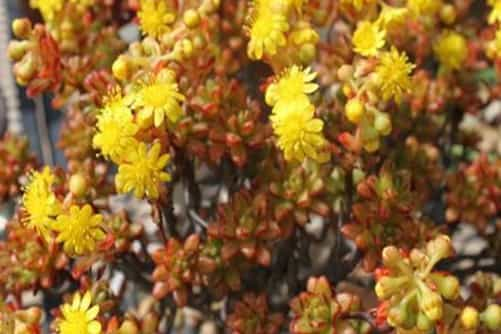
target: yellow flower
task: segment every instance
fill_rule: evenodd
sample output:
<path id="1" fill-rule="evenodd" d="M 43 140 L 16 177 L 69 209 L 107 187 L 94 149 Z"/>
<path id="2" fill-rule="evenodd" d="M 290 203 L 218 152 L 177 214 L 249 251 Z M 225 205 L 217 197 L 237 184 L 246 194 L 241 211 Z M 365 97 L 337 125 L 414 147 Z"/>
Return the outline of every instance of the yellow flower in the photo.
<path id="1" fill-rule="evenodd" d="M 27 215 L 24 221 L 28 226 L 35 229 L 46 241 L 50 241 L 50 225 L 61 210 L 61 205 L 52 190 L 55 178 L 49 167 L 45 167 L 42 172 L 33 172 L 25 189 L 23 200 L 23 207 Z"/>
<path id="2" fill-rule="evenodd" d="M 403 51 L 400 55 L 396 48 L 392 47 L 391 51 L 383 53 L 380 59 L 380 62 L 376 69 L 377 78 L 382 95 L 384 100 L 388 100 L 393 97 L 398 102 L 400 102 L 402 95 L 406 92 L 410 90 L 411 85 L 410 74 L 415 66 L 411 63 L 409 63 L 407 55 Z"/>
<path id="3" fill-rule="evenodd" d="M 326 155 L 319 151 L 325 147 L 326 141 L 322 134 L 323 124 L 322 120 L 314 118 L 314 106 L 306 99 L 301 99 L 293 103 L 289 104 L 288 108 L 281 109 L 280 112 L 275 114 L 270 117 L 275 134 L 278 138 L 278 146 L 284 153 L 285 159 L 289 161 L 295 160 L 301 163 L 307 157 L 321 162 L 325 161 Z"/>
<path id="4" fill-rule="evenodd" d="M 408 2 L 407 6 L 416 16 L 429 15 L 434 15 L 442 6 L 442 0 L 408 0 Z"/>
<path id="5" fill-rule="evenodd" d="M 384 46 L 385 42 L 385 31 L 379 28 L 378 23 L 372 23 L 368 21 L 361 21 L 358 25 L 356 30 L 353 35 L 352 40 L 354 47 L 354 51 L 364 56 L 373 56 L 377 55 L 378 50 Z"/>
<path id="6" fill-rule="evenodd" d="M 250 18 L 250 22 L 248 30 L 250 36 L 250 40 L 247 47 L 248 56 L 252 59 L 261 59 L 264 54 L 271 56 L 276 55 L 278 47 L 282 47 L 286 45 L 286 38 L 284 33 L 289 30 L 289 25 L 285 13 L 276 10 L 272 10 L 273 3 L 265 0 L 255 0 Z"/>
<path id="7" fill-rule="evenodd" d="M 379 16 L 378 21 L 386 30 L 391 29 L 395 29 L 405 24 L 409 11 L 407 8 L 401 8 L 389 6 L 383 3 L 383 8 Z"/>
<path id="8" fill-rule="evenodd" d="M 121 161 L 128 150 L 136 141 L 134 137 L 138 130 L 138 126 L 133 121 L 132 113 L 128 107 L 129 102 L 121 96 L 120 92 L 115 92 L 108 100 L 98 116 L 97 117 L 97 132 L 94 136 L 93 141 L 93 147 L 100 149 L 103 156 L 117 162 Z"/>
<path id="9" fill-rule="evenodd" d="M 128 161 L 119 165 L 118 173 L 115 179 L 116 188 L 121 193 L 127 193 L 133 191 L 135 196 L 139 198 L 146 196 L 153 199 L 158 198 L 159 192 L 159 184 L 162 182 L 170 181 L 171 177 L 164 169 L 167 164 L 170 160 L 170 156 L 167 154 L 160 155 L 161 146 L 156 142 L 148 152 L 145 143 L 139 143 L 136 147 L 132 148 L 129 153 Z"/>
<path id="10" fill-rule="evenodd" d="M 61 309 L 64 319 L 58 322 L 58 332 L 61 334 L 99 334 L 103 332 L 99 321 L 95 320 L 98 314 L 100 309 L 98 305 L 91 306 L 92 298 L 90 293 L 88 290 L 82 298 L 78 292 L 74 295 L 71 305 L 69 303 L 62 305 Z"/>
<path id="11" fill-rule="evenodd" d="M 171 11 L 167 5 L 167 1 L 161 0 L 140 0 L 140 9 L 137 15 L 138 15 L 140 26 L 143 33 L 155 37 L 159 37 L 170 30 L 170 25 L 175 21 L 176 17 L 175 13 Z"/>
<path id="12" fill-rule="evenodd" d="M 59 232 L 56 241 L 64 243 L 64 251 L 70 255 L 81 255 L 88 254 L 95 251 L 97 243 L 105 238 L 105 234 L 102 228 L 103 220 L 101 215 L 93 213 L 92 207 L 88 204 L 81 208 L 75 205 L 72 205 L 69 210 L 69 214 L 62 214 L 58 216 L 56 221 L 52 223 L 52 227 L 55 231 Z"/>
<path id="13" fill-rule="evenodd" d="M 156 128 L 164 123 L 165 117 L 172 123 L 176 123 L 183 114 L 183 110 L 180 104 L 186 98 L 178 92 L 178 85 L 176 81 L 174 72 L 167 69 L 163 69 L 157 74 L 148 78 L 148 79 L 141 83 L 139 90 L 135 95 L 135 100 L 132 105 L 135 110 L 139 110 L 138 115 L 139 122 L 144 125 L 147 121 L 152 119 Z"/>
<path id="14" fill-rule="evenodd" d="M 302 69 L 294 64 L 293 66 L 289 68 L 279 77 L 277 81 L 268 86 L 266 93 L 266 103 L 271 106 L 275 106 L 277 104 L 294 103 L 295 100 L 303 98 L 308 94 L 314 93 L 318 88 L 318 84 L 312 82 L 316 77 L 316 73 L 312 72 L 311 68 Z"/>
<path id="15" fill-rule="evenodd" d="M 493 7 L 490 13 L 488 18 L 488 22 L 489 24 L 493 24 L 496 22 L 501 22 L 501 0 L 488 0 L 488 4 Z"/>
<path id="16" fill-rule="evenodd" d="M 445 31 L 439 36 L 437 41 L 436 41 L 433 49 L 436 56 L 440 62 L 446 70 L 453 70 L 461 68 L 462 64 L 463 64 L 467 57 L 468 50 L 466 41 L 464 37 L 460 34 L 452 31 Z"/>
<path id="17" fill-rule="evenodd" d="M 65 2 L 64 0 L 30 0 L 30 7 L 34 8 L 39 10 L 45 22 L 52 22 L 56 16 L 56 14 L 62 10 Z"/>

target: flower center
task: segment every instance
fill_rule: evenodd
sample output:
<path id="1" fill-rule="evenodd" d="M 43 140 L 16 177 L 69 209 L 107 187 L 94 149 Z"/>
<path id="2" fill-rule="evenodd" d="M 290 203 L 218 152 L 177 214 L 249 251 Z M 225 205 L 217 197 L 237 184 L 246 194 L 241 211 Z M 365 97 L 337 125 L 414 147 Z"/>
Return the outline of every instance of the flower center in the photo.
<path id="1" fill-rule="evenodd" d="M 170 97 L 170 93 L 166 91 L 167 87 L 164 85 L 160 85 L 159 84 L 148 86 L 143 88 L 142 92 L 142 96 L 144 100 L 144 105 L 156 108 L 161 108 L 168 104 Z"/>

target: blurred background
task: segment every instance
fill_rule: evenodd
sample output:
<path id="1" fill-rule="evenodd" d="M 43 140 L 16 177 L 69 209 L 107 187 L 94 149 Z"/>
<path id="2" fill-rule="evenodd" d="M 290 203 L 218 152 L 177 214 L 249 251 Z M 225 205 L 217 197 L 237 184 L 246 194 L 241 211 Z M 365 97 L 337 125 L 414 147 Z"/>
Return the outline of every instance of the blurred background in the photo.
<path id="1" fill-rule="evenodd" d="M 0 136 L 7 131 L 18 134 L 20 133 L 28 137 L 32 149 L 45 164 L 64 164 L 64 159 L 61 153 L 54 149 L 61 117 L 61 113 L 50 109 L 47 97 L 39 97 L 35 100 L 27 99 L 24 90 L 17 86 L 12 75 L 11 64 L 7 57 L 6 49 L 11 36 L 10 22 L 17 17 L 29 16 L 33 21 L 40 21 L 40 17 L 37 12 L 30 9 L 28 5 L 29 0 L 0 0 Z"/>

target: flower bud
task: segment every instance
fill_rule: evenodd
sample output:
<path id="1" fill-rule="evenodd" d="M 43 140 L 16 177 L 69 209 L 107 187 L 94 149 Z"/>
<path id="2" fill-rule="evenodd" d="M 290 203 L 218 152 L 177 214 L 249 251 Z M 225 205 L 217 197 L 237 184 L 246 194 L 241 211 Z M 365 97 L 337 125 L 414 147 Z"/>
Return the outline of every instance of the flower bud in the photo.
<path id="1" fill-rule="evenodd" d="M 129 77 L 130 73 L 130 66 L 128 62 L 125 57 L 118 57 L 120 58 L 116 59 L 112 66 L 112 71 L 114 76 L 118 79 L 124 81 Z"/>
<path id="2" fill-rule="evenodd" d="M 402 286 L 406 284 L 409 281 L 407 277 L 403 276 L 401 277 L 397 277 L 383 276 L 377 283 L 375 287 L 375 291 L 379 299 L 386 299 L 400 290 L 401 290 Z"/>
<path id="3" fill-rule="evenodd" d="M 342 81 L 347 81 L 352 77 L 353 73 L 353 68 L 352 66 L 347 64 L 343 64 L 337 71 L 337 77 Z"/>
<path id="4" fill-rule="evenodd" d="M 26 18 L 21 18 L 23 19 L 15 19 L 12 23 L 12 30 L 14 35 L 18 38 L 27 38 L 32 29 L 32 25 L 30 20 Z"/>
<path id="5" fill-rule="evenodd" d="M 447 24 L 453 24 L 456 19 L 457 14 L 454 6 L 450 4 L 444 4 L 441 9 L 440 13 L 440 17 L 443 22 Z"/>
<path id="6" fill-rule="evenodd" d="M 373 139 L 364 143 L 364 148 L 367 152 L 372 153 L 378 150 L 380 146 L 380 139 L 378 138 L 374 138 L 376 139 Z"/>
<path id="7" fill-rule="evenodd" d="M 377 113 L 376 118 L 375 116 L 374 126 L 375 128 L 381 135 L 386 136 L 390 134 L 392 130 L 392 124 L 389 116 L 385 113 Z"/>
<path id="8" fill-rule="evenodd" d="M 310 43 L 306 43 L 302 45 L 301 46 L 299 50 L 299 58 L 302 63 L 306 65 L 310 63 L 315 59 L 316 55 L 316 50 L 317 50 L 314 44 Z"/>
<path id="9" fill-rule="evenodd" d="M 21 60 L 24 55 L 26 54 L 28 47 L 28 43 L 25 41 L 11 41 L 8 46 L 7 53 L 8 51 L 8 56 L 11 60 L 16 61 L 17 61 Z"/>
<path id="10" fill-rule="evenodd" d="M 460 286 L 459 282 L 457 278 L 451 275 L 444 275 L 436 274 L 432 275 L 432 279 L 437 286 L 439 292 L 445 299 L 452 300 L 456 299 L 459 295 L 460 290 Z"/>
<path id="11" fill-rule="evenodd" d="M 139 332 L 139 330 L 137 326 L 133 321 L 129 320 L 125 320 L 122 324 L 118 332 L 120 334 L 138 334 Z"/>
<path id="12" fill-rule="evenodd" d="M 408 321 L 409 317 L 409 313 L 407 309 L 407 303 L 401 303 L 391 308 L 388 313 L 387 322 L 393 327 L 402 327 Z"/>
<path id="13" fill-rule="evenodd" d="M 183 20 L 187 27 L 189 28 L 193 28 L 197 27 L 200 23 L 200 17 L 199 12 L 193 9 L 189 9 L 184 13 L 183 18 Z"/>
<path id="14" fill-rule="evenodd" d="M 465 329 L 467 330 L 471 330 L 476 329 L 479 325 L 479 315 L 478 311 L 474 308 L 470 306 L 466 306 L 462 311 L 460 317 L 461 326 Z"/>
<path id="15" fill-rule="evenodd" d="M 88 184 L 86 178 L 81 174 L 74 174 L 70 177 L 69 184 L 69 189 L 72 194 L 78 197 L 82 197 L 83 196 L 87 193 L 88 189 Z"/>
<path id="16" fill-rule="evenodd" d="M 24 310 L 23 310 L 16 312 L 16 317 L 22 321 L 23 322 L 29 324 L 37 324 L 40 322 L 42 314 L 41 309 L 37 307 L 31 307 L 31 308 Z"/>
<path id="17" fill-rule="evenodd" d="M 423 283 L 421 283 L 419 287 L 420 290 L 419 303 L 420 308 L 427 317 L 432 321 L 437 321 L 441 319 L 443 315 L 443 301 L 438 293 L 434 292 Z"/>
<path id="18" fill-rule="evenodd" d="M 188 59 L 188 58 L 192 58 L 194 49 L 193 44 L 190 39 L 186 38 L 181 41 L 181 43 L 183 56 Z"/>
<path id="19" fill-rule="evenodd" d="M 31 58 L 29 54 L 27 56 L 22 59 L 23 60 L 19 62 L 14 65 L 14 72 L 16 76 L 16 79 L 21 81 L 22 82 L 27 82 L 31 80 L 35 74 L 37 69 L 35 62 L 32 57 Z"/>
<path id="20" fill-rule="evenodd" d="M 141 329 L 141 333 L 144 334 L 153 334 L 157 332 L 158 328 L 159 318 L 157 314 L 153 312 L 148 312 L 150 313 L 146 314 L 142 322 Z"/>
<path id="21" fill-rule="evenodd" d="M 365 112 L 365 108 L 363 104 L 359 99 L 355 98 L 353 98 L 348 101 L 345 107 L 345 114 L 348 119 L 353 123 L 358 124 L 361 120 Z"/>
<path id="22" fill-rule="evenodd" d="M 426 247 L 426 251 L 429 256 L 436 259 L 440 260 L 451 256 L 454 254 L 454 250 L 452 246 L 452 243 L 450 239 L 447 235 L 440 235 L 427 243 Z"/>
<path id="23" fill-rule="evenodd" d="M 480 318 L 487 328 L 492 331 L 496 331 L 501 329 L 501 306 L 497 304 L 490 304 L 480 316 Z"/>
<path id="24" fill-rule="evenodd" d="M 411 264 L 415 267 L 420 267 L 425 266 L 428 261 L 428 258 L 424 252 L 418 249 L 412 249 L 409 255 L 409 260 L 410 258 Z"/>
<path id="25" fill-rule="evenodd" d="M 396 266 L 397 262 L 398 262 L 402 260 L 400 253 L 396 247 L 394 246 L 388 246 L 383 249 L 382 253 L 382 257 L 383 263 L 385 266 L 392 267 Z"/>
<path id="26" fill-rule="evenodd" d="M 417 320 L 416 327 L 420 330 L 424 332 L 428 332 L 433 328 L 434 324 L 434 322 L 422 312 L 419 312 L 417 316 Z"/>

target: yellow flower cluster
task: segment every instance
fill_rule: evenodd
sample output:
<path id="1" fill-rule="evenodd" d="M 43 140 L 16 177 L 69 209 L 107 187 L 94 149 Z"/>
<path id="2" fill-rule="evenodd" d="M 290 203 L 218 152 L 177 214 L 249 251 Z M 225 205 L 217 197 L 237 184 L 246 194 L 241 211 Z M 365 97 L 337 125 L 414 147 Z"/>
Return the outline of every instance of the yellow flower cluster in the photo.
<path id="1" fill-rule="evenodd" d="M 352 38 L 353 50 L 360 55 L 368 57 L 376 57 L 380 49 L 383 48 L 386 43 L 385 39 L 388 31 L 391 31 L 402 27 L 405 23 L 409 13 L 409 9 L 405 7 L 393 7 L 382 3 L 382 8 L 378 17 L 374 22 L 368 21 L 360 21 L 357 26 Z"/>
<path id="2" fill-rule="evenodd" d="M 265 56 L 271 57 L 276 55 L 279 49 L 285 47 L 289 43 L 300 47 L 299 52 L 300 58 L 308 58 L 304 56 L 319 39 L 317 32 L 311 28 L 306 21 L 298 20 L 296 25 L 292 26 L 289 21 L 289 17 L 293 11 L 301 15 L 304 0 L 254 0 L 252 5 L 251 12 L 248 18 L 247 29 L 250 40 L 247 47 L 248 56 L 252 59 L 261 59 Z"/>
<path id="3" fill-rule="evenodd" d="M 407 8 L 398 8 L 385 5 L 384 6 L 379 17 L 375 22 L 363 21 L 359 23 L 352 39 L 354 51 L 363 56 L 378 58 L 379 63 L 376 69 L 376 74 L 373 78 L 372 83 L 378 87 L 384 100 L 388 100 L 392 98 L 399 102 L 403 94 L 410 89 L 410 80 L 409 76 L 414 68 L 413 64 L 409 63 L 406 53 L 399 53 L 395 47 L 391 47 L 391 51 L 379 51 L 385 44 L 385 37 L 388 27 L 399 26 L 404 23 L 407 12 Z"/>
<path id="4" fill-rule="evenodd" d="M 403 96 L 411 90 L 411 81 L 410 76 L 415 66 L 410 62 L 405 52 L 400 52 L 393 46 L 385 51 L 386 39 L 389 33 L 403 27 L 410 12 L 410 7 L 397 7 L 381 4 L 381 10 L 378 17 L 375 21 L 360 21 L 352 37 L 353 51 L 362 56 L 372 58 L 371 63 L 376 65 L 368 75 L 358 77 L 350 81 L 346 88 L 350 98 L 347 102 L 345 108 L 345 114 L 349 121 L 358 126 L 357 141 L 367 151 L 372 152 L 378 149 L 380 145 L 380 137 L 390 135 L 392 128 L 391 120 L 388 114 L 379 110 L 378 99 L 384 101 L 393 100 L 399 104 Z M 349 79 L 353 73 L 350 65 L 339 72 L 344 81 Z"/>
<path id="5" fill-rule="evenodd" d="M 91 306 L 92 300 L 92 295 L 88 290 L 83 297 L 77 292 L 73 297 L 72 303 L 62 304 L 61 309 L 63 318 L 58 323 L 57 325 L 59 334 L 74 334 L 78 333 L 93 334 L 98 334 L 102 333 L 102 327 L 100 322 L 96 319 L 101 308 L 97 305 Z"/>
<path id="6" fill-rule="evenodd" d="M 97 242 L 103 240 L 105 235 L 102 229 L 103 224 L 101 215 L 94 215 L 90 205 L 86 205 L 82 208 L 75 205 L 71 206 L 68 211 L 65 210 L 62 203 L 57 197 L 53 190 L 56 181 L 56 177 L 49 167 L 45 167 L 42 172 L 33 172 L 25 189 L 23 200 L 23 208 L 26 213 L 25 224 L 33 229 L 49 243 L 52 239 L 52 234 L 57 233 L 56 242 L 63 243 L 65 252 L 70 255 L 82 255 L 92 253 L 96 248 Z"/>
<path id="7" fill-rule="evenodd" d="M 135 196 L 141 198 L 145 196 L 155 199 L 159 196 L 159 188 L 162 182 L 170 181 L 170 175 L 163 171 L 170 160 L 170 156 L 166 154 L 160 155 L 161 147 L 158 143 L 153 144 L 149 150 L 146 144 L 136 138 L 140 131 L 153 126 L 158 127 L 176 123 L 183 115 L 183 110 L 180 104 L 184 100 L 184 96 L 179 93 L 174 72 L 167 69 L 162 69 L 157 74 L 152 74 L 145 79 L 138 81 L 135 90 L 124 96 L 120 91 L 113 91 L 97 117 L 97 131 L 93 139 L 93 144 L 95 148 L 99 149 L 104 157 L 113 161 L 118 165 L 118 174 L 115 180 L 117 190 L 121 193 L 133 192 Z"/>
<path id="8" fill-rule="evenodd" d="M 326 141 L 322 134 L 323 126 L 323 121 L 314 117 L 315 112 L 315 108 L 309 99 L 308 94 L 314 93 L 318 89 L 318 85 L 312 82 L 317 75 L 309 69 L 302 70 L 295 65 L 290 68 L 273 83 L 268 88 L 266 92 L 266 100 L 267 104 L 273 107 L 272 116 L 270 117 L 275 134 L 278 138 L 278 146 L 284 153 L 286 160 L 301 162 L 307 157 L 320 162 L 324 161 L 328 159 L 328 154 L 322 151 L 326 145 Z"/>

